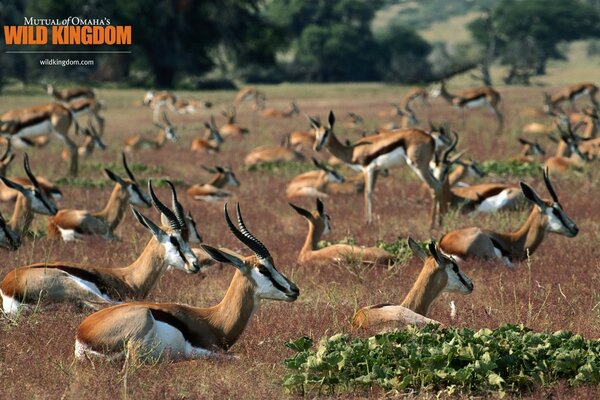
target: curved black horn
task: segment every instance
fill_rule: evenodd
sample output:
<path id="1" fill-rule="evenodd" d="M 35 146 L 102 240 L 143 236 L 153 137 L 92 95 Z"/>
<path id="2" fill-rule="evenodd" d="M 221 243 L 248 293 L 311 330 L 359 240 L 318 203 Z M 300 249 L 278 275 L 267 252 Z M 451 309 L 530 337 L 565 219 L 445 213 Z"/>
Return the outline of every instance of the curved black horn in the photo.
<path id="1" fill-rule="evenodd" d="M 150 194 L 152 202 L 155 208 L 167 218 L 169 222 L 170 227 L 175 230 L 182 230 L 178 220 L 172 210 L 165 206 L 158 198 L 155 193 L 153 189 L 151 179 L 148 182 L 148 190 Z"/>
<path id="2" fill-rule="evenodd" d="M 129 167 L 126 159 L 126 155 L 125 152 L 122 152 L 122 160 L 124 168 L 128 176 L 132 181 L 132 182 L 137 183 L 137 181 L 135 177 Z"/>
<path id="3" fill-rule="evenodd" d="M 237 213 L 239 229 L 235 227 L 228 214 L 227 202 L 224 207 L 224 212 L 225 218 L 229 228 L 234 235 L 239 240 L 253 251 L 259 259 L 265 259 L 270 257 L 269 253 L 265 246 L 248 231 L 245 225 L 241 216 L 239 204 L 238 202 L 237 207 Z"/>
<path id="4" fill-rule="evenodd" d="M 543 175 L 544 179 L 547 189 L 555 203 L 559 203 L 558 197 L 550 181 L 548 174 L 548 167 L 545 167 L 543 171 Z"/>
<path id="5" fill-rule="evenodd" d="M 25 153 L 24 158 L 24 168 L 27 175 L 34 187 L 39 188 L 39 184 L 37 180 L 31 171 L 29 163 L 29 158 L 27 153 Z"/>
<path id="6" fill-rule="evenodd" d="M 183 208 L 181 204 L 178 201 L 176 191 L 173 183 L 169 180 L 166 181 L 169 186 L 170 186 L 172 194 L 172 208 L 177 219 L 182 228 L 186 228 L 187 226 Z"/>
<path id="7" fill-rule="evenodd" d="M 448 148 L 444 150 L 443 154 L 442 155 L 442 162 L 445 163 L 447 162 L 447 159 L 450 153 L 455 149 L 458 142 L 458 134 L 454 131 L 452 131 L 454 138 L 452 142 Z"/>

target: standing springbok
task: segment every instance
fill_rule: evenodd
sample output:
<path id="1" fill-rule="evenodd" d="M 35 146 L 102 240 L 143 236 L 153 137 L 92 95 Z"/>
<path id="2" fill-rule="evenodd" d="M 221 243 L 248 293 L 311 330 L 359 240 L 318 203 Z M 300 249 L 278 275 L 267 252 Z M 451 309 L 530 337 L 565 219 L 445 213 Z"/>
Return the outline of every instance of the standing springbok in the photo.
<path id="1" fill-rule="evenodd" d="M 84 99 L 94 99 L 96 96 L 95 90 L 91 88 L 87 87 L 83 87 L 67 88 L 61 90 L 57 90 L 52 84 L 47 84 L 47 91 L 48 95 L 54 97 L 58 101 L 64 103 L 70 103 L 68 102 Z"/>
<path id="2" fill-rule="evenodd" d="M 100 355 L 116 357 L 123 354 L 130 348 L 137 349 L 140 355 L 153 359 L 163 359 L 167 357 L 174 359 L 204 358 L 216 355 L 234 345 L 245 329 L 262 301 L 268 299 L 293 303 L 299 296 L 300 292 L 297 286 L 276 269 L 274 261 L 266 247 L 252 235 L 245 225 L 238 204 L 237 211 L 238 229 L 231 220 L 225 204 L 225 219 L 229 228 L 236 238 L 255 253 L 250 256 L 244 257 L 222 249 L 216 249 L 203 243 L 202 247 L 215 261 L 233 265 L 237 270 L 224 297 L 219 304 L 208 308 L 193 307 L 181 304 L 138 302 L 119 305 L 104 309 L 89 316 L 79 326 L 76 333 L 75 356 L 80 359 L 87 355 Z"/>
<path id="3" fill-rule="evenodd" d="M 6 224 L 6 228 L 10 230 L 11 233 L 7 235 L 12 240 L 11 247 L 14 249 L 18 248 L 21 242 L 21 238 L 26 234 L 33 219 L 33 213 L 51 216 L 57 214 L 57 207 L 43 192 L 36 178 L 31 171 L 27 154 L 24 155 L 24 168 L 30 182 L 27 187 L 4 177 L 0 177 L 2 183 L 18 193 L 17 195 L 13 213 L 10 219 Z"/>
<path id="4" fill-rule="evenodd" d="M 150 180 L 148 185 L 152 200 L 156 209 L 167 217 L 170 226 L 161 228 L 134 208 L 132 210 L 138 222 L 151 232 L 153 236 L 137 259 L 127 267 L 117 268 L 91 267 L 68 262 L 37 263 L 17 268 L 7 273 L 0 285 L 0 294 L 3 300 L 3 311 L 9 314 L 18 312 L 21 307 L 27 307 L 40 303 L 77 302 L 95 309 L 107 305 L 122 301 L 128 298 L 142 299 L 146 297 L 162 274 L 170 265 L 190 273 L 196 273 L 201 269 L 198 260 L 188 243 L 184 218 L 179 211 L 181 207 L 175 207 L 172 211 L 155 196 Z"/>
<path id="5" fill-rule="evenodd" d="M 454 259 L 443 254 L 434 241 L 429 242 L 426 250 L 409 236 L 408 244 L 414 255 L 423 260 L 423 267 L 413 286 L 400 305 L 386 304 L 381 304 L 360 308 L 353 317 L 352 324 L 358 328 L 368 328 L 383 324 L 393 324 L 393 328 L 401 328 L 407 325 L 414 325 L 421 326 L 431 323 L 440 323 L 426 317 L 430 307 L 437 298 L 444 292 L 465 294 L 470 294 L 473 290 L 474 286 L 470 279 L 460 270 Z"/>
<path id="6" fill-rule="evenodd" d="M 96 147 L 103 151 L 106 149 L 106 146 L 97 132 L 90 120 L 88 120 L 88 126 L 81 130 L 84 137 L 84 141 L 82 145 L 78 147 L 78 155 L 85 158 L 90 157 Z M 63 160 L 67 160 L 69 155 L 67 150 L 63 149 L 62 156 Z"/>
<path id="7" fill-rule="evenodd" d="M 187 190 L 187 194 L 194 199 L 210 202 L 217 201 L 221 201 L 232 195 L 229 192 L 222 189 L 227 185 L 235 187 L 239 187 L 240 183 L 232 169 L 229 167 L 216 166 L 215 169 L 204 166 L 201 167 L 208 172 L 214 174 L 213 178 L 208 183 L 202 184 L 194 184 Z"/>
<path id="8" fill-rule="evenodd" d="M 545 92 L 544 93 L 544 109 L 548 112 L 556 110 L 562 111 L 560 105 L 565 102 L 569 101 L 572 109 L 575 109 L 575 103 L 576 99 L 587 94 L 590 98 L 590 100 L 595 107 L 598 107 L 598 103 L 595 97 L 598 91 L 598 87 L 594 84 L 590 82 L 584 82 L 582 83 L 572 84 L 551 95 Z"/>
<path id="9" fill-rule="evenodd" d="M 67 105 L 77 119 L 81 118 L 83 116 L 87 116 L 90 123 L 95 123 L 98 128 L 98 132 L 99 136 L 103 136 L 104 132 L 105 120 L 100 114 L 100 111 L 102 107 L 101 103 L 97 100 L 93 98 L 81 98 L 74 100 L 70 101 Z"/>
<path id="10" fill-rule="evenodd" d="M 398 166 L 406 162 L 418 177 L 437 193 L 441 188 L 441 184 L 433 175 L 429 166 L 430 161 L 433 157 L 437 142 L 445 142 L 446 138 L 436 133 L 429 134 L 419 129 L 402 129 L 383 132 L 379 134 L 366 136 L 354 144 L 350 145 L 342 144 L 333 132 L 335 117 L 332 111 L 330 111 L 327 126 L 323 126 L 317 121 L 309 117 L 316 132 L 316 138 L 314 148 L 317 152 L 326 147 L 332 155 L 340 159 L 352 168 L 363 172 L 365 197 L 365 213 L 367 224 L 372 222 L 372 195 L 376 171 L 382 170 Z M 434 194 L 433 207 L 436 202 Z"/>
<path id="11" fill-rule="evenodd" d="M 128 137 L 125 142 L 124 150 L 129 151 L 143 149 L 160 149 L 165 145 L 167 141 L 173 141 L 177 140 L 177 135 L 171 123 L 163 111 L 162 117 L 164 124 L 156 122 L 155 125 L 161 129 L 155 138 L 146 138 L 141 135 L 136 135 Z"/>
<path id="12" fill-rule="evenodd" d="M 0 135 L 7 137 L 7 139 L 14 141 L 40 135 L 48 135 L 52 133 L 60 139 L 68 149 L 70 157 L 70 163 L 69 172 L 71 176 L 77 176 L 78 166 L 78 158 L 77 145 L 68 137 L 68 132 L 71 125 L 75 126 L 76 131 L 79 131 L 78 124 L 71 111 L 66 107 L 60 104 L 54 103 L 46 105 L 11 110 L 0 116 Z"/>
<path id="13" fill-rule="evenodd" d="M 533 207 L 525 223 L 517 231 L 510 233 L 501 233 L 476 227 L 458 229 L 443 235 L 440 241 L 440 248 L 446 253 L 461 259 L 471 258 L 492 259 L 499 259 L 509 266 L 514 261 L 520 261 L 524 260 L 535 251 L 545 238 L 547 233 L 557 233 L 569 237 L 575 237 L 580 230 L 564 211 L 552 186 L 546 169 L 543 174 L 546 187 L 551 196 L 552 200 L 541 199 L 534 189 L 524 182 L 520 182 L 521 189 L 526 199 L 533 203 Z"/>
<path id="14" fill-rule="evenodd" d="M 363 247 L 346 244 L 335 244 L 321 249 L 317 249 L 317 245 L 322 235 L 327 235 L 330 231 L 330 219 L 329 215 L 325 213 L 323 203 L 320 199 L 316 199 L 316 210 L 311 212 L 307 210 L 290 203 L 289 204 L 295 211 L 307 220 L 308 224 L 308 232 L 303 246 L 298 256 L 297 261 L 302 264 L 311 265 L 329 265 L 337 262 L 341 262 L 350 260 L 359 262 L 363 264 L 376 264 L 387 265 L 394 262 L 395 258 L 392 254 L 378 247 Z"/>
<path id="15" fill-rule="evenodd" d="M 126 181 L 110 170 L 104 169 L 106 174 L 115 184 L 109 200 L 101 211 L 93 212 L 86 210 L 62 209 L 50 219 L 48 226 L 48 238 L 57 239 L 61 238 L 65 241 L 77 240 L 89 235 L 100 236 L 110 240 L 118 240 L 114 232 L 121 222 L 129 204 L 147 208 L 151 207 L 151 201 L 146 194 L 142 192 L 133 174 L 127 164 L 125 155 L 123 152 L 122 159 L 126 171 L 130 179 Z"/>
<path id="16" fill-rule="evenodd" d="M 503 128 L 503 116 L 498 107 L 501 100 L 500 93 L 490 87 L 484 87 L 465 90 L 455 94 L 452 94 L 448 92 L 445 85 L 445 81 L 442 81 L 431 90 L 431 94 L 432 98 L 441 97 L 453 106 L 463 110 L 467 108 L 472 108 L 484 106 L 489 107 L 495 116 L 498 122 L 498 127 L 497 132 L 501 132 Z"/>

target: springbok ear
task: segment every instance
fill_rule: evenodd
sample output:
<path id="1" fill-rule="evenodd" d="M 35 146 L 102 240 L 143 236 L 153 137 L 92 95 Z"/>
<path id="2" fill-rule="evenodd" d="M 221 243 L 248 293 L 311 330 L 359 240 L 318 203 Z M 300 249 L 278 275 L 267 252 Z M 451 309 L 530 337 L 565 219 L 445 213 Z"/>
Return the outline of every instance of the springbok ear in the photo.
<path id="1" fill-rule="evenodd" d="M 106 174 L 109 178 L 110 179 L 125 188 L 127 185 L 125 181 L 120 177 L 110 170 L 108 169 L 104 169 L 104 170 Z"/>
<path id="2" fill-rule="evenodd" d="M 4 177 L 0 177 L 0 179 L 6 186 L 10 188 L 18 191 L 24 194 L 25 192 L 26 194 L 27 189 L 23 186 Z"/>
<path id="3" fill-rule="evenodd" d="M 425 261 L 429 256 L 428 252 L 419 244 L 411 237 L 408 237 L 407 241 L 410 249 L 412 250 L 413 254 L 423 261 Z"/>
<path id="4" fill-rule="evenodd" d="M 319 214 L 319 215 L 323 215 L 324 211 L 324 205 L 320 198 L 317 198 L 316 201 L 317 210 Z"/>
<path id="5" fill-rule="evenodd" d="M 313 217 L 311 213 L 307 210 L 291 203 L 288 203 L 297 213 L 304 217 L 308 219 L 312 219 Z"/>
<path id="6" fill-rule="evenodd" d="M 149 230 L 153 235 L 155 237 L 160 241 L 163 237 L 167 236 L 167 233 L 164 231 L 153 222 L 141 213 L 135 209 L 136 208 L 131 207 L 135 217 L 139 223 Z"/>
<path id="7" fill-rule="evenodd" d="M 330 110 L 328 117 L 328 128 L 331 129 L 333 128 L 335 122 L 335 118 L 334 114 L 332 110 Z"/>
<path id="8" fill-rule="evenodd" d="M 225 173 L 225 169 L 224 171 L 223 167 L 220 166 L 216 166 L 215 169 L 220 173 Z"/>
<path id="9" fill-rule="evenodd" d="M 201 244 L 202 249 L 216 262 L 230 264 L 239 269 L 242 273 L 246 273 L 248 271 L 248 267 L 243 260 L 233 255 L 213 247 L 205 244 Z"/>
<path id="10" fill-rule="evenodd" d="M 520 185 L 521 189 L 526 199 L 538 206 L 541 210 L 545 209 L 547 206 L 545 203 L 539 196 L 533 188 L 526 183 L 522 181 L 521 180 Z"/>

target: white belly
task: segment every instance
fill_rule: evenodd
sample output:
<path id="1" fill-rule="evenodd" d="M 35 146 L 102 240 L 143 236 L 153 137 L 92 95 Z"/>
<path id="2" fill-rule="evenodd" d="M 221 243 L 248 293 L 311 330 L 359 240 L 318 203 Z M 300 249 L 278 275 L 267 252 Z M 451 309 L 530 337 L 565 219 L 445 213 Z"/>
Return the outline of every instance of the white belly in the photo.
<path id="1" fill-rule="evenodd" d="M 573 98 L 575 100 L 584 96 L 588 94 L 588 90 L 586 90 L 588 89 L 584 90 L 574 95 Z"/>
<path id="2" fill-rule="evenodd" d="M 506 189 L 496 195 L 488 198 L 481 202 L 477 209 L 478 212 L 487 213 L 492 213 L 502 209 L 502 208 L 506 207 L 509 201 L 508 196 L 510 189 Z"/>
<path id="3" fill-rule="evenodd" d="M 396 166 L 400 165 L 405 162 L 406 158 L 406 153 L 403 147 L 399 147 L 394 150 L 388 153 L 382 155 L 373 160 L 371 164 L 374 165 L 380 169 L 390 168 Z"/>
<path id="4" fill-rule="evenodd" d="M 114 302 L 114 301 L 100 291 L 98 287 L 93 283 L 82 279 L 72 275 L 67 276 L 79 286 L 90 293 L 96 296 L 105 301 Z"/>
<path id="5" fill-rule="evenodd" d="M 215 353 L 199 347 L 195 347 L 186 341 L 181 331 L 169 324 L 155 320 L 153 329 L 148 333 L 144 339 L 144 349 L 152 353 L 155 358 L 160 358 L 167 354 L 174 358 L 190 358 L 209 357 Z"/>
<path id="6" fill-rule="evenodd" d="M 21 137 L 25 137 L 41 135 L 47 134 L 52 132 L 52 125 L 49 119 L 35 125 L 29 126 L 22 129 L 17 132 L 15 136 Z"/>
<path id="7" fill-rule="evenodd" d="M 59 230 L 63 241 L 74 241 L 80 239 L 81 239 L 81 235 L 77 234 L 75 230 L 73 229 L 65 229 L 58 227 Z"/>
<path id="8" fill-rule="evenodd" d="M 464 102 L 464 107 L 467 108 L 475 108 L 480 107 L 488 103 L 487 102 L 485 98 L 486 97 L 482 97 L 465 103 Z"/>

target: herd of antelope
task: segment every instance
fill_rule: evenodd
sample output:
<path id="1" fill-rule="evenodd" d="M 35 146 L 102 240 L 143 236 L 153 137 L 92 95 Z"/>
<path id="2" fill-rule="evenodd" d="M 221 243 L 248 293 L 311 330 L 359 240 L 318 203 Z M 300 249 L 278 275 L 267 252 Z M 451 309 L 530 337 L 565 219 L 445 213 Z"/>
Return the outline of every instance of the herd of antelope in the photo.
<path id="1" fill-rule="evenodd" d="M 153 122 L 159 129 L 155 137 L 133 136 L 123 139 L 121 161 L 127 177 L 105 168 L 104 174 L 115 184 L 102 210 L 57 208 L 62 191 L 47 179 L 34 173 L 27 152 L 22 156 L 26 179 L 7 176 L 8 167 L 15 158 L 14 149 L 29 148 L 31 152 L 43 147 L 53 134 L 63 142 L 71 176 L 77 175 L 80 156 L 89 158 L 95 148 L 104 149 L 105 118 L 100 114 L 104 106 L 92 88 L 61 89 L 48 85 L 48 93 L 54 100 L 49 104 L 6 111 L 0 118 L 0 139 L 5 149 L 0 160 L 0 201 L 15 203 L 8 221 L 0 215 L 0 245 L 6 252 L 19 250 L 36 215 L 48 217 L 46 240 L 76 241 L 91 236 L 107 240 L 120 240 L 115 232 L 130 210 L 137 221 L 150 233 L 146 246 L 129 266 L 106 268 L 63 261 L 43 261 L 11 269 L 0 281 L 3 313 L 9 317 L 49 303 L 65 302 L 81 305 L 95 311 L 80 324 L 75 335 L 75 358 L 97 357 L 118 358 L 135 349 L 151 359 L 201 358 L 222 355 L 242 334 L 262 300 L 296 301 L 301 290 L 278 269 L 270 250 L 248 229 L 238 202 L 232 219 L 227 201 L 241 184 L 230 166 L 203 167 L 212 176 L 208 182 L 191 185 L 186 192 L 189 199 L 222 205 L 226 227 L 251 253 L 244 256 L 232 250 L 205 244 L 190 212 L 185 212 L 173 182 L 167 181 L 171 195 L 168 202 L 158 198 L 150 178 L 146 188 L 136 178 L 126 159 L 133 153 L 147 148 L 156 151 L 179 137 L 167 114 L 202 113 L 204 132 L 193 139 L 189 150 L 219 157 L 224 143 L 241 141 L 253 134 L 237 121 L 237 109 L 250 102 L 259 118 L 290 118 L 302 112 L 294 100 L 286 110 L 266 106 L 267 95 L 254 87 L 243 88 L 222 111 L 225 123 L 220 126 L 211 114 L 212 102 L 181 98 L 170 92 L 147 92 L 142 103 L 152 109 Z M 431 305 L 442 292 L 472 293 L 475 284 L 458 268 L 463 259 L 495 260 L 508 266 L 523 261 L 539 247 L 549 232 L 574 238 L 580 230 L 561 205 L 550 175 L 580 169 L 600 155 L 599 120 L 596 85 L 584 82 L 544 96 L 542 107 L 528 112 L 551 119 L 550 123 L 523 126 L 522 151 L 510 160 L 521 163 L 539 160 L 545 167 L 540 172 L 550 197 L 541 196 L 527 182 L 481 182 L 469 185 L 462 182 L 468 177 L 485 179 L 476 161 L 464 157 L 467 150 L 458 151 L 459 133 L 431 123 L 423 130 L 415 110 L 429 106 L 429 99 L 440 96 L 458 110 L 487 106 L 497 120 L 497 133 L 505 127 L 500 93 L 489 86 L 451 94 L 443 81 L 428 90 L 416 87 L 378 116 L 385 119 L 374 132 L 365 132 L 365 119 L 353 111 L 339 121 L 331 110 L 324 119 L 306 114 L 307 129 L 297 128 L 281 138 L 279 145 L 259 146 L 248 153 L 242 162 L 248 168 L 267 163 L 312 162 L 315 168 L 291 179 L 285 191 L 294 218 L 308 222 L 306 238 L 296 258 L 300 265 L 321 266 L 357 260 L 362 265 L 389 265 L 397 262 L 394 255 L 378 247 L 338 244 L 319 249 L 319 240 L 332 229 L 324 204 L 330 197 L 363 194 L 366 227 L 373 223 L 373 195 L 377 179 L 388 176 L 390 169 L 407 164 L 431 199 L 430 227 L 443 227 L 445 214 L 454 209 L 462 213 L 492 213 L 530 206 L 529 216 L 515 232 L 499 232 L 474 226 L 445 232 L 437 242 L 419 243 L 409 236 L 407 245 L 423 263 L 421 272 L 401 305 L 381 304 L 359 308 L 351 322 L 357 328 L 437 323 L 426 316 Z M 222 300 L 212 307 L 194 307 L 183 304 L 151 302 L 147 299 L 163 273 L 171 267 L 193 275 L 216 263 L 233 265 L 236 271 Z M 336 132 L 336 124 L 363 134 L 354 141 L 342 140 Z M 555 155 L 548 157 L 538 140 L 546 137 L 559 144 Z M 586 94 L 591 103 L 577 110 L 575 100 Z M 141 210 L 155 208 L 160 217 L 154 219 L 143 214 Z M 315 209 L 306 209 L 296 204 L 307 197 Z M 69 130 L 84 138 L 79 146 Z M 352 175 L 347 178 L 339 171 L 345 166 Z"/>

